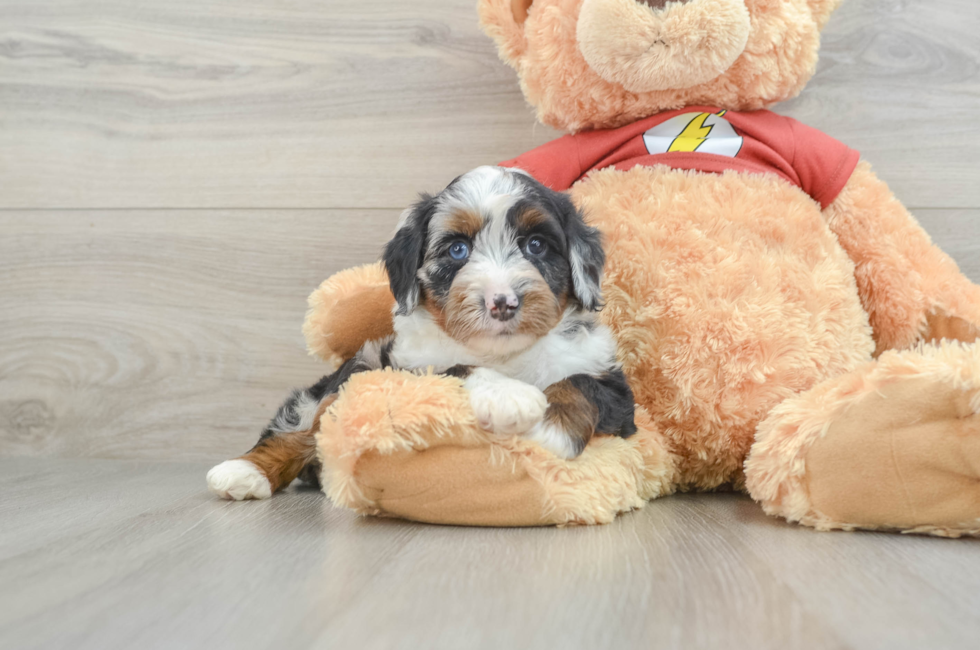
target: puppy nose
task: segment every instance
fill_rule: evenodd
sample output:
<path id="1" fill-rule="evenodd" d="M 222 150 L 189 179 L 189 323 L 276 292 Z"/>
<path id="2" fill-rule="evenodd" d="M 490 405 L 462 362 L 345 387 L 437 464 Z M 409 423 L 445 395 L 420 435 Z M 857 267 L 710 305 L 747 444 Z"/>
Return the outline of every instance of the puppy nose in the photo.
<path id="1" fill-rule="evenodd" d="M 488 305 L 491 317 L 497 320 L 506 321 L 513 318 L 519 306 L 519 300 L 516 295 L 509 295 L 500 293 L 493 296 L 492 305 Z"/>

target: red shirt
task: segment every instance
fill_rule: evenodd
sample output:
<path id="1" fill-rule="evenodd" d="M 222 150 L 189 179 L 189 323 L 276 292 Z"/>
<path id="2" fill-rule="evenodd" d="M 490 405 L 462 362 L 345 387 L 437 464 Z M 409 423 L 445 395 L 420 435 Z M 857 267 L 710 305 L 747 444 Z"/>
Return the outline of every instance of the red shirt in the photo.
<path id="1" fill-rule="evenodd" d="M 612 167 L 624 171 L 638 165 L 649 166 L 661 164 L 677 169 L 719 173 L 728 170 L 753 173 L 774 173 L 800 188 L 825 208 L 838 196 L 858 163 L 859 153 L 821 132 L 792 119 L 765 110 L 745 113 L 731 112 L 708 107 L 690 107 L 662 113 L 617 129 L 591 131 L 562 137 L 499 165 L 523 169 L 547 186 L 562 192 L 592 171 Z"/>

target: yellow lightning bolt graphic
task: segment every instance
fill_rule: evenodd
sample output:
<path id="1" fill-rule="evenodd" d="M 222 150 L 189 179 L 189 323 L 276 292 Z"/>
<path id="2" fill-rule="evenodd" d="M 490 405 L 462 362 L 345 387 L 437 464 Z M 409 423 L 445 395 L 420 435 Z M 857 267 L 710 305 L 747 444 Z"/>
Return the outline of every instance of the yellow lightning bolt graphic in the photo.
<path id="1" fill-rule="evenodd" d="M 707 138 L 714 126 L 705 126 L 704 123 L 706 119 L 711 113 L 704 112 L 699 114 L 687 124 L 683 131 L 674 139 L 667 151 L 670 152 L 694 152 Z M 725 111 L 721 111 L 718 115 L 724 115 Z"/>

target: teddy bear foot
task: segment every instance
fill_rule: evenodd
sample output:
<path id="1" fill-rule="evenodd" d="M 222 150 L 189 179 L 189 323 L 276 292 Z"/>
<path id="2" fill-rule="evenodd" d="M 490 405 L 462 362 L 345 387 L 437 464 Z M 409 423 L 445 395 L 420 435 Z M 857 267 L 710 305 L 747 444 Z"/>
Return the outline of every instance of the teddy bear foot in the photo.
<path id="1" fill-rule="evenodd" d="M 821 529 L 857 529 L 896 530 L 947 536 L 980 535 L 980 346 L 944 342 L 937 346 L 927 345 L 915 350 L 884 353 L 879 360 L 783 403 L 759 428 L 757 439 L 746 463 L 747 488 L 769 513 Z"/>

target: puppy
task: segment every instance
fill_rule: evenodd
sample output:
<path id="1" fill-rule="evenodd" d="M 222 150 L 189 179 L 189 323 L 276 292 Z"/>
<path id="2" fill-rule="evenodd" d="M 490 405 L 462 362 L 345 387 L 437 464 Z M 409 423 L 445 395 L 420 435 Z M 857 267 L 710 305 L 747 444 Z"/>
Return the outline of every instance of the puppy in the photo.
<path id="1" fill-rule="evenodd" d="M 601 305 L 600 280 L 604 258 L 598 231 L 588 226 L 567 196 L 551 191 L 520 170 L 482 166 L 458 178 L 436 196 L 425 195 L 401 217 L 396 233 L 382 256 L 396 303 L 393 337 L 370 342 L 332 374 L 287 399 L 250 452 L 212 468 L 207 477 L 210 489 L 221 497 L 233 499 L 266 498 L 298 477 L 317 485 L 319 472 L 314 437 L 322 414 L 336 398 L 338 390 L 353 373 L 380 368 L 429 369 L 464 379 L 479 425 L 499 435 L 522 435 L 562 458 L 578 457 L 594 433 L 628 437 L 635 432 L 633 395 L 616 360 L 616 346 L 611 331 L 599 322 L 596 313 Z"/>

